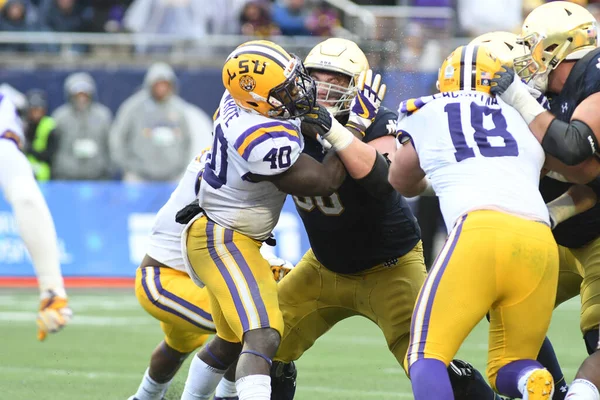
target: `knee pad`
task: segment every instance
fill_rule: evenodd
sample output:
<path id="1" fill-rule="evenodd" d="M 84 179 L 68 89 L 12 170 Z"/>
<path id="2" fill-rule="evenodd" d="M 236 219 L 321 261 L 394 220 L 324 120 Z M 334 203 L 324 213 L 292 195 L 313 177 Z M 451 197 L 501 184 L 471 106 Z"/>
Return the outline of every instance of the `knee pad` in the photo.
<path id="1" fill-rule="evenodd" d="M 274 361 L 271 370 L 271 400 L 291 400 L 294 398 L 296 387 L 297 370 L 295 366 L 294 362 L 286 363 Z"/>
<path id="2" fill-rule="evenodd" d="M 481 373 L 468 363 L 461 360 L 453 360 L 448 367 L 448 371 L 455 399 L 458 400 L 501 400 L 500 396 L 497 395 L 487 383 Z"/>
<path id="3" fill-rule="evenodd" d="M 584 339 L 587 351 L 589 355 L 590 355 L 597 351 L 598 350 L 599 340 L 599 336 L 600 336 L 598 328 L 596 328 L 585 333 L 584 335 Z"/>

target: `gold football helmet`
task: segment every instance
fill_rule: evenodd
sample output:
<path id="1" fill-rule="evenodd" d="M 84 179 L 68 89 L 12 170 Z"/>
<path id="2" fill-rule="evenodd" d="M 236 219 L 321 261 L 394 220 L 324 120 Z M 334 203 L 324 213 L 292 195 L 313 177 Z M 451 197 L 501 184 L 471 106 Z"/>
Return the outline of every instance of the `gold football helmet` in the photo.
<path id="1" fill-rule="evenodd" d="M 491 52 L 495 56 L 501 61 L 502 65 L 513 67 L 513 62 L 515 58 L 525 56 L 527 52 L 527 50 L 523 44 L 518 41 L 518 37 L 515 33 L 500 31 L 496 31 L 483 34 L 472 40 L 469 44 L 472 45 L 485 45 Z"/>
<path id="2" fill-rule="evenodd" d="M 228 57 L 223 68 L 222 77 L 224 86 L 241 108 L 275 119 L 287 119 L 299 117 L 309 112 L 315 104 L 316 94 L 316 86 L 308 74 L 301 60 L 294 55 L 288 53 L 281 47 L 272 42 L 264 40 L 256 40 L 247 42 L 237 47 Z"/>
<path id="3" fill-rule="evenodd" d="M 349 113 L 351 101 L 355 97 L 357 92 L 356 85 L 358 77 L 360 73 L 369 69 L 369 64 L 366 56 L 356 43 L 347 39 L 337 38 L 330 38 L 316 45 L 305 58 L 304 64 L 308 71 L 315 70 L 329 71 L 346 75 L 350 77 L 350 82 L 347 87 L 341 85 L 324 82 L 317 82 L 318 89 L 323 89 L 326 93 L 325 98 L 321 100 L 335 116 Z"/>
<path id="4" fill-rule="evenodd" d="M 597 47 L 597 30 L 596 21 L 592 14 L 583 7 L 574 3 L 565 1 L 556 1 L 541 5 L 533 10 L 525 19 L 519 39 L 528 49 L 528 54 L 516 58 L 514 64 L 515 68 L 520 77 L 533 84 L 535 88 L 543 92 L 547 90 L 548 75 L 553 70 L 564 60 L 578 60 Z"/>
<path id="5" fill-rule="evenodd" d="M 480 45 L 467 45 L 459 47 L 450 54 L 444 61 L 439 71 L 438 78 L 438 84 L 440 92 L 449 92 L 463 90 L 469 90 L 490 93 L 491 80 L 495 73 L 500 70 L 501 66 L 500 60 L 494 56 L 486 46 Z"/>

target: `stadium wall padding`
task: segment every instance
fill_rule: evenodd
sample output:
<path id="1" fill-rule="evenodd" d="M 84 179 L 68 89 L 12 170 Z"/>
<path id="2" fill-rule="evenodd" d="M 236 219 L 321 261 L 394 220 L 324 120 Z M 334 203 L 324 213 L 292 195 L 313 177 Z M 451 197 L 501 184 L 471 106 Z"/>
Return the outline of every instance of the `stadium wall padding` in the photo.
<path id="1" fill-rule="evenodd" d="M 47 91 L 50 112 L 65 102 L 63 87 L 66 77 L 71 73 L 83 71 L 90 73 L 95 79 L 97 84 L 99 101 L 108 106 L 114 114 L 123 101 L 142 86 L 143 80 L 146 70 L 142 68 L 121 67 L 96 69 L 60 69 L 44 67 L 33 69 L 26 69 L 4 68 L 0 69 L 0 83 L 7 83 L 24 93 L 31 89 L 38 88 Z M 214 68 L 186 69 L 176 69 L 180 94 L 185 99 L 201 108 L 211 116 L 217 107 L 223 91 L 220 69 Z M 389 87 L 383 104 L 395 110 L 402 99 L 430 94 L 436 79 L 436 74 L 427 73 L 392 71 L 385 71 L 384 76 L 384 81 Z"/>
<path id="2" fill-rule="evenodd" d="M 145 254 L 147 239 L 156 213 L 168 199 L 175 185 L 162 183 L 86 182 L 50 182 L 40 185 L 55 221 L 60 251 L 63 274 L 68 277 L 133 277 L 136 269 Z M 30 277 L 35 275 L 27 251 L 18 233 L 16 222 L 9 206 L 4 199 L 0 198 L 0 277 Z M 276 250 L 280 255 L 292 262 L 297 262 L 309 247 L 308 240 L 292 199 L 288 197 L 275 232 L 278 242 Z"/>

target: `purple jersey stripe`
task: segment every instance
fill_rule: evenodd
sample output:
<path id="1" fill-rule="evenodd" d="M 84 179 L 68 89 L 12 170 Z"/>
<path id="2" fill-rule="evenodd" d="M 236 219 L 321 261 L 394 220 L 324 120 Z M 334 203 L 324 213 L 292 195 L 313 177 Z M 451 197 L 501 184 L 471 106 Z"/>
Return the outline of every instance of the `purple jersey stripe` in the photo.
<path id="1" fill-rule="evenodd" d="M 264 302 L 261 297 L 259 288 L 255 278 L 252 273 L 251 269 L 236 245 L 233 241 L 233 230 L 227 229 L 225 231 L 225 246 L 232 255 L 236 263 L 242 272 L 248 286 L 254 303 L 259 314 L 260 323 L 262 328 L 270 326 L 268 316 Z"/>
<path id="2" fill-rule="evenodd" d="M 206 229 L 207 239 L 207 246 L 211 257 L 225 281 L 232 298 L 244 332 L 250 329 L 247 315 L 242 303 L 241 299 L 232 277 L 223 262 L 220 258 L 215 248 L 214 227 L 214 222 L 208 220 Z"/>
<path id="3" fill-rule="evenodd" d="M 243 132 L 236 140 L 234 144 L 234 149 L 238 150 L 249 136 L 262 129 L 278 127 L 284 128 L 282 130 L 289 129 L 287 130 L 298 131 L 296 127 L 292 124 L 288 124 L 282 121 L 277 121 L 275 122 L 271 122 L 260 124 L 255 125 Z"/>
<path id="4" fill-rule="evenodd" d="M 146 272 L 146 268 L 142 268 L 142 284 L 144 291 L 146 295 L 153 305 L 182 319 L 197 327 L 210 332 L 215 332 L 214 328 L 203 325 L 193 320 L 173 309 L 158 302 L 158 299 L 154 299 L 147 285 L 146 280 L 147 276 Z M 157 281 L 157 275 L 155 275 L 155 284 Z"/>
<path id="5" fill-rule="evenodd" d="M 454 238 L 451 243 L 448 251 L 436 275 L 429 295 L 421 329 L 421 336 L 419 342 L 419 346 L 417 354 L 417 360 L 423 358 L 429 326 L 429 322 L 437 289 L 452 255 L 462 231 L 464 222 L 468 214 L 466 214 L 460 219 Z"/>
<path id="6" fill-rule="evenodd" d="M 270 139 L 275 138 L 279 138 L 284 137 L 288 139 L 297 143 L 300 145 L 300 138 L 289 133 L 289 132 L 283 130 L 281 131 L 272 131 L 258 137 L 253 140 L 244 150 L 242 157 L 247 161 L 253 149 L 258 145 Z"/>
<path id="7" fill-rule="evenodd" d="M 196 306 L 182 298 L 177 296 L 171 292 L 163 288 L 159 278 L 157 281 L 155 277 L 155 280 L 157 288 L 161 294 L 173 301 L 179 304 L 183 307 L 197 314 L 210 321 L 213 321 L 211 314 L 204 310 Z M 160 276 L 160 267 L 154 267 L 155 276 Z"/>

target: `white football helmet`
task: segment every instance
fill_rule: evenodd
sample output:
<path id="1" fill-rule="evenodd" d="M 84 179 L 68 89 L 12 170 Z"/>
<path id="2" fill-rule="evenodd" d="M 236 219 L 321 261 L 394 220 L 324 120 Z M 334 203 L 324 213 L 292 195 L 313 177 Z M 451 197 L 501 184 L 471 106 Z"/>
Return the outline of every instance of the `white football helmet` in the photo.
<path id="1" fill-rule="evenodd" d="M 350 84 L 346 87 L 329 83 L 321 82 L 317 82 L 317 86 L 318 90 L 326 90 L 327 95 L 322 101 L 327 104 L 327 108 L 336 116 L 349 113 L 351 100 L 357 95 L 356 83 L 360 73 L 369 69 L 369 64 L 365 55 L 358 45 L 352 41 L 340 38 L 330 38 L 320 43 L 313 48 L 305 58 L 304 64 L 309 73 L 314 70 L 326 71 L 344 74 L 350 77 Z"/>
<path id="2" fill-rule="evenodd" d="M 494 32 L 491 32 L 478 36 L 469 43 L 471 45 L 483 45 L 487 47 L 489 51 L 501 61 L 502 65 L 513 67 L 514 59 L 518 57 L 522 57 L 526 55 L 528 51 L 524 44 L 518 41 L 518 35 L 510 32 L 498 31 Z"/>

